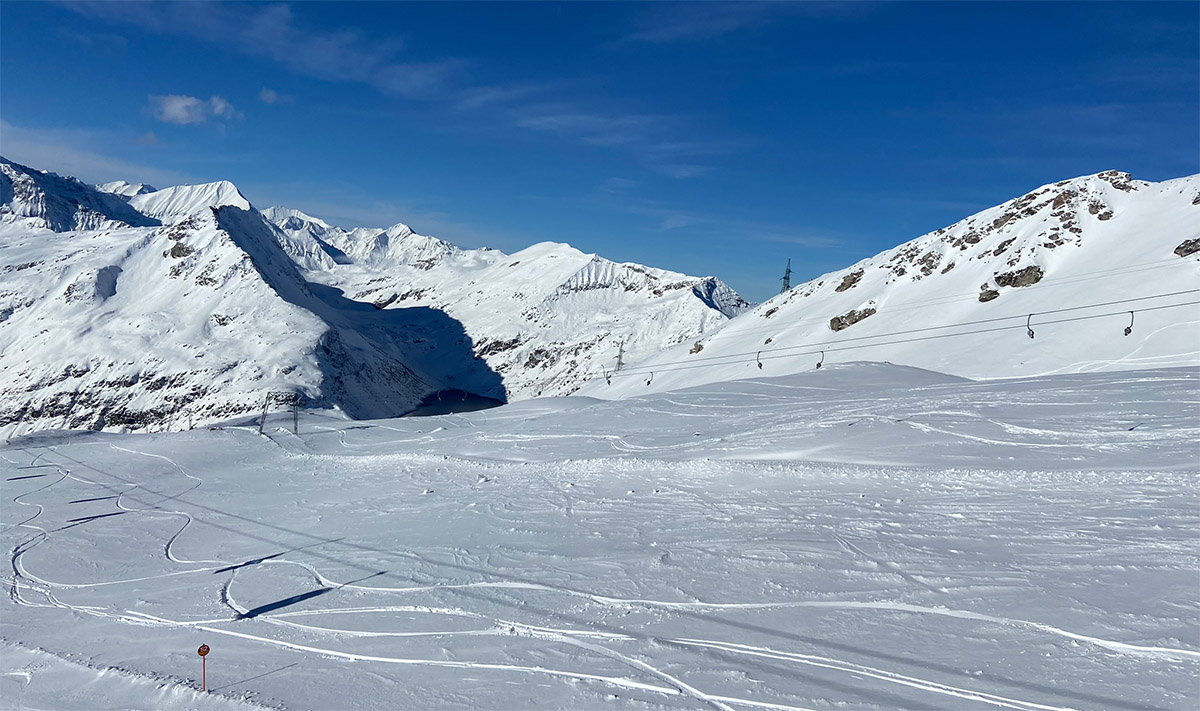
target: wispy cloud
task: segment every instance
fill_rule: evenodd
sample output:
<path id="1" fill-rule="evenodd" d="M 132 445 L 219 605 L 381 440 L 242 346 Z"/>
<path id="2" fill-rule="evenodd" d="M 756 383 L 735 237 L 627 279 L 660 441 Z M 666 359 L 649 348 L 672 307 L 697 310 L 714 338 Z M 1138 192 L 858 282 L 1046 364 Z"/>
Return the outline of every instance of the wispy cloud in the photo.
<path id="1" fill-rule="evenodd" d="M 794 245 L 809 249 L 832 249 L 845 246 L 845 241 L 837 238 L 819 235 L 781 232 L 782 233 L 759 233 L 754 236 L 755 241 Z"/>
<path id="2" fill-rule="evenodd" d="M 864 59 L 855 61 L 834 64 L 824 69 L 830 76 L 843 76 L 870 75 L 884 73 L 894 73 L 913 69 L 923 65 L 910 61 Z"/>
<path id="3" fill-rule="evenodd" d="M 646 114 L 589 112 L 570 105 L 555 104 L 551 105 L 533 105 L 520 108 L 515 112 L 515 122 L 517 126 L 531 130 L 549 132 L 573 137 L 590 144 L 604 146 L 626 145 L 647 140 L 653 131 L 667 120 L 665 117 Z"/>
<path id="4" fill-rule="evenodd" d="M 75 44 L 103 54 L 121 54 L 128 48 L 128 39 L 119 34 L 104 32 L 83 32 L 61 27 L 55 29 L 55 34 Z"/>
<path id="5" fill-rule="evenodd" d="M 593 146 L 621 148 L 637 157 L 647 170 L 676 179 L 698 178 L 713 171 L 712 161 L 731 152 L 736 147 L 731 142 L 680 141 L 676 136 L 690 134 L 692 121 L 683 116 L 598 109 L 576 104 L 557 103 L 553 104 L 534 104 L 510 108 L 509 114 L 515 126 L 529 130 L 550 133 Z"/>
<path id="6" fill-rule="evenodd" d="M 867 3 L 843 2 L 781 2 L 732 2 L 657 3 L 637 18 L 636 28 L 622 37 L 619 43 L 659 43 L 706 40 L 737 32 L 763 27 L 781 18 L 798 16 L 817 17 L 851 15 L 862 12 Z"/>
<path id="7" fill-rule="evenodd" d="M 654 171 L 672 178 L 681 179 L 686 179 L 700 177 L 705 175 L 711 172 L 712 168 L 709 166 L 693 164 L 669 163 L 663 163 L 659 164 L 651 164 L 649 168 Z"/>
<path id="8" fill-rule="evenodd" d="M 258 97 L 261 102 L 270 105 L 284 105 L 294 103 L 295 97 L 290 95 L 282 94 L 273 89 L 264 87 L 260 91 Z"/>
<path id="9" fill-rule="evenodd" d="M 233 49 L 244 54 L 268 58 L 299 74 L 321 80 L 364 83 L 386 92 L 413 97 L 424 97 L 442 91 L 447 78 L 462 69 L 462 63 L 455 60 L 427 62 L 403 62 L 396 59 L 403 46 L 398 39 L 372 40 L 355 30 L 345 29 L 321 31 L 302 27 L 297 23 L 290 7 L 286 4 L 258 5 L 227 3 L 172 2 L 164 3 L 130 3 L 90 1 L 72 3 L 68 6 L 86 16 L 131 24 L 159 34 L 189 36 Z"/>
<path id="10" fill-rule="evenodd" d="M 658 6 L 638 19 L 638 27 L 621 39 L 627 42 L 670 42 L 707 39 L 749 28 L 760 26 L 770 21 L 778 11 L 777 3 L 706 3 L 674 3 Z"/>
<path id="11" fill-rule="evenodd" d="M 152 116 L 161 122 L 182 125 L 204 123 L 210 119 L 225 120 L 240 119 L 242 116 L 226 98 L 214 96 L 207 100 L 187 95 L 172 94 L 174 95 L 153 95 L 149 97 L 148 109 Z"/>
<path id="12" fill-rule="evenodd" d="M 548 87 L 529 84 L 519 85 L 487 85 L 471 87 L 458 91 L 454 99 L 454 107 L 462 111 L 471 111 L 499 105 L 511 105 L 512 102 L 525 99 L 531 95 L 544 92 Z"/>
<path id="13" fill-rule="evenodd" d="M 422 102 L 434 111 L 478 112 L 486 122 L 556 136 L 563 140 L 624 151 L 633 155 L 650 170 L 678 180 L 698 178 L 712 171 L 711 158 L 720 151 L 679 143 L 677 135 L 690 135 L 688 119 L 625 107 L 597 106 L 594 100 L 545 101 L 548 94 L 577 95 L 580 87 L 569 87 L 567 82 L 472 83 L 469 63 L 455 58 L 406 57 L 403 43 L 397 38 L 380 39 L 354 29 L 309 27 L 285 4 L 199 3 L 195 2 L 127 3 L 85 0 L 67 6 L 88 17 L 131 25 L 152 33 L 195 38 L 246 55 L 266 58 L 301 76 L 327 81 L 364 84 L 386 93 Z M 224 106 L 182 94 L 154 97 L 150 113 L 160 121 L 182 125 L 238 116 L 224 113 Z M 683 15 L 716 16 L 710 22 L 738 24 L 758 15 L 775 13 L 771 5 L 677 6 Z M 257 93 L 260 102 L 270 105 L 286 104 L 293 98 L 266 86 Z M 663 36 L 684 36 L 690 31 L 676 28 Z M 644 39 L 651 40 L 656 34 L 647 28 Z"/>
<path id="14" fill-rule="evenodd" d="M 595 201 L 615 211 L 649 218 L 645 229 L 657 232 L 670 232 L 681 231 L 687 234 L 689 239 L 709 239 L 727 243 L 731 241 L 787 244 L 815 250 L 837 249 L 847 245 L 842 239 L 797 226 L 678 208 L 663 201 L 635 196 L 626 191 L 627 181 L 620 178 L 610 178 L 598 186 L 593 197 Z"/>
<path id="15" fill-rule="evenodd" d="M 597 192 L 614 195 L 626 195 L 639 185 L 638 181 L 620 177 L 610 177 L 605 180 L 596 188 Z"/>
<path id="16" fill-rule="evenodd" d="M 398 223 L 406 224 L 418 233 L 437 237 L 466 248 L 489 247 L 511 250 L 527 246 L 524 241 L 511 238 L 457 219 L 448 212 L 416 201 L 398 201 L 383 199 L 361 187 L 345 181 L 326 181 L 316 182 L 300 181 L 281 183 L 247 183 L 238 185 L 255 205 L 262 208 L 278 205 L 297 209 L 343 228 L 385 228 Z"/>
<path id="17" fill-rule="evenodd" d="M 106 132 L 84 131 L 69 131 L 22 127 L 0 120 L 0 133 L 4 135 L 3 153 L 6 158 L 36 168 L 74 176 L 91 183 L 101 183 L 119 179 L 135 182 L 144 182 L 162 186 L 200 182 L 193 177 L 183 173 L 119 159 L 95 151 L 92 146 L 119 145 L 122 141 L 139 140 L 146 137 L 134 138 Z"/>

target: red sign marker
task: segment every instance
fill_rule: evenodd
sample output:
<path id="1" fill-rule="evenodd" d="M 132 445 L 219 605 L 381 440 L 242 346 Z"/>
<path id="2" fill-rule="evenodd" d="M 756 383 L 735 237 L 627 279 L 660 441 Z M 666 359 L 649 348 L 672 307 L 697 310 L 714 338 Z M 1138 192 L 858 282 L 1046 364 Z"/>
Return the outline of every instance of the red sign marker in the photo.
<path id="1" fill-rule="evenodd" d="M 210 649 L 208 645 L 201 645 L 196 652 L 202 657 L 202 691 L 206 691 L 206 661 L 205 657 L 209 653 Z"/>

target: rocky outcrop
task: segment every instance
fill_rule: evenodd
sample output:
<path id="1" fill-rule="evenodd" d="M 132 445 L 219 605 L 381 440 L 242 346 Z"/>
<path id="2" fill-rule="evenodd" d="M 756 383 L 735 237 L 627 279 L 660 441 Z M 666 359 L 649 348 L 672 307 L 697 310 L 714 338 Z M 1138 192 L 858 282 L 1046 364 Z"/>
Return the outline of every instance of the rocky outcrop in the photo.
<path id="1" fill-rule="evenodd" d="M 1044 277 L 1044 273 L 1042 269 L 1036 265 L 1032 265 L 1022 269 L 1001 273 L 997 273 L 994 278 L 996 285 L 1003 287 L 1020 287 L 1029 286 L 1038 283 Z"/>
<path id="2" fill-rule="evenodd" d="M 872 307 L 858 310 L 852 310 L 843 315 L 832 318 L 829 323 L 829 328 L 836 332 L 841 331 L 877 313 L 876 309 Z"/>

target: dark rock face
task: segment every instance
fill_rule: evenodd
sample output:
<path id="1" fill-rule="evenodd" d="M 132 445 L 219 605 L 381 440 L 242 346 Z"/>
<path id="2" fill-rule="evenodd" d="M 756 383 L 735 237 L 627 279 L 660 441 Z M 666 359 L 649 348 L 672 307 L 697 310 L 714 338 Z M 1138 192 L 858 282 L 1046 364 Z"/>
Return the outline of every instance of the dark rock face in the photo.
<path id="1" fill-rule="evenodd" d="M 985 303 L 995 299 L 999 297 L 1000 293 L 999 291 L 992 289 L 986 284 L 980 286 L 981 290 L 978 299 L 980 302 Z"/>
<path id="2" fill-rule="evenodd" d="M 864 271 L 860 269 L 845 276 L 839 286 L 834 290 L 837 292 L 843 292 L 857 285 L 864 275 Z"/>
<path id="3" fill-rule="evenodd" d="M 476 355 L 482 358 L 514 349 L 521 345 L 522 341 L 521 337 L 519 336 L 506 340 L 501 339 L 491 340 L 485 338 L 480 340 L 476 345 L 475 351 Z"/>
<path id="4" fill-rule="evenodd" d="M 1199 251 L 1200 251 L 1200 238 L 1183 241 L 1174 251 L 1175 254 L 1181 257 L 1186 257 Z"/>
<path id="5" fill-rule="evenodd" d="M 1121 172 L 1114 170 L 1110 170 L 1097 174 L 1099 178 L 1109 183 L 1115 188 L 1126 192 L 1130 192 L 1138 189 L 1134 185 L 1130 174 Z"/>
<path id="6" fill-rule="evenodd" d="M 860 310 L 852 310 L 841 316 L 835 317 L 829 321 L 829 325 L 830 329 L 836 332 L 844 329 L 864 319 L 869 317 L 878 311 L 874 308 L 867 308 Z"/>
<path id="7" fill-rule="evenodd" d="M 1005 287 L 1018 287 L 1029 286 L 1037 283 L 1044 277 L 1044 273 L 1040 267 L 1035 265 L 1020 269 L 995 275 L 995 281 L 998 286 Z"/>

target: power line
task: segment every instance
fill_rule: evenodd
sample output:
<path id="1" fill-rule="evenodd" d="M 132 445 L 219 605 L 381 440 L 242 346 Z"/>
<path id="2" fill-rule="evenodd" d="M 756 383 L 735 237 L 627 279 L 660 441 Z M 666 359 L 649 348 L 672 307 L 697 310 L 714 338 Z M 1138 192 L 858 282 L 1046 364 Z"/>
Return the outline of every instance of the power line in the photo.
<path id="1" fill-rule="evenodd" d="M 1026 324 L 1016 324 L 976 330 L 923 336 L 856 345 L 840 345 L 848 342 L 902 336 L 950 328 L 957 328 L 994 323 L 1001 321 L 1027 318 L 1031 315 L 1047 315 L 1149 300 L 1200 292 L 1200 288 L 1170 293 L 1024 314 L 906 330 L 827 342 L 798 345 L 759 351 L 748 351 L 697 359 L 672 361 L 648 365 L 637 365 L 622 371 L 621 375 L 644 375 L 651 372 L 665 372 L 736 364 L 740 362 L 750 362 L 817 354 L 821 352 L 839 352 L 930 340 L 1024 328 Z M 1115 311 L 1046 321 L 1038 321 L 1036 325 L 1051 325 L 1076 321 L 1082 321 L 1131 313 L 1147 312 L 1200 304 L 1200 300 L 1146 307 L 1140 309 Z M 783 351 L 802 351 L 794 353 Z"/>

